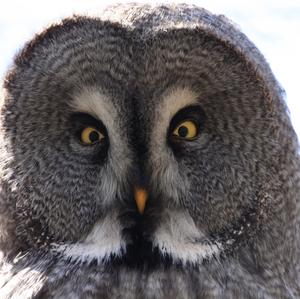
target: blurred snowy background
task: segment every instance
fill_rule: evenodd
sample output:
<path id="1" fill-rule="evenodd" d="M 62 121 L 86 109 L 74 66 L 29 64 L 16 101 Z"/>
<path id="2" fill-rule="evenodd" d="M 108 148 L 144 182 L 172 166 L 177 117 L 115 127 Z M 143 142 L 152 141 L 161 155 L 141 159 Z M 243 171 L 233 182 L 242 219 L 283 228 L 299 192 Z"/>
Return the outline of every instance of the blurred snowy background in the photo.
<path id="1" fill-rule="evenodd" d="M 242 30 L 257 46 L 265 56 L 278 80 L 286 92 L 286 98 L 295 128 L 300 138 L 300 18 L 300 0 L 254 0 L 250 1 L 232 0 L 183 0 L 179 1 L 175 0 L 171 2 L 181 2 L 192 3 L 205 8 L 214 13 L 224 14 L 238 24 Z M 6 70 L 12 62 L 13 57 L 23 44 L 37 32 L 41 31 L 44 27 L 66 16 L 70 16 L 74 13 L 79 14 L 96 14 L 100 7 L 114 3 L 120 3 L 129 1 L 87 0 L 53 0 L 47 1 L 25 0 L 1 0 L 0 5 L 0 79 L 4 76 Z M 134 1 L 138 2 L 151 2 L 149 1 Z M 165 3 L 169 1 L 158 1 Z"/>

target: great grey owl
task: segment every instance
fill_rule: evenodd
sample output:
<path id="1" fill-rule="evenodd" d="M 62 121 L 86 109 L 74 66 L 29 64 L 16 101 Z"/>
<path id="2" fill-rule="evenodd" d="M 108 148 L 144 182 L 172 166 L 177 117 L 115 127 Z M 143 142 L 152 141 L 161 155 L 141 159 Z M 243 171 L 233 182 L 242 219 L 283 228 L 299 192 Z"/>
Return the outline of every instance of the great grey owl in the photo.
<path id="1" fill-rule="evenodd" d="M 4 81 L 1 117 L 1 166 L 0 245 L 1 251 L 0 298 L 271 298 L 300 298 L 300 273 L 299 198 L 300 190 L 298 142 L 290 122 L 282 91 L 264 58 L 253 44 L 225 16 L 217 16 L 195 6 L 183 5 L 155 6 L 130 4 L 110 7 L 98 17 L 75 16 L 50 27 L 30 41 L 17 56 Z"/>

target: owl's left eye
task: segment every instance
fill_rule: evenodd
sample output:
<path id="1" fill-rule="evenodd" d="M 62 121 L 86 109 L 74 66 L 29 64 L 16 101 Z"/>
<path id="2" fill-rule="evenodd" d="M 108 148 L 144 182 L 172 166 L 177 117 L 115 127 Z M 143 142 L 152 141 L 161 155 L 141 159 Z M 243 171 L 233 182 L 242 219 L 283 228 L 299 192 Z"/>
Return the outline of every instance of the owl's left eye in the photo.
<path id="1" fill-rule="evenodd" d="M 168 141 L 170 145 L 184 144 L 180 141 L 193 141 L 197 139 L 202 131 L 203 133 L 206 116 L 202 108 L 198 105 L 192 105 L 183 108 L 177 112 L 171 120 L 168 131 Z"/>
<path id="2" fill-rule="evenodd" d="M 198 125 L 195 121 L 191 120 L 186 120 L 182 122 L 173 130 L 172 136 L 188 140 L 193 140 L 198 134 Z"/>
<path id="3" fill-rule="evenodd" d="M 91 145 L 102 141 L 105 137 L 100 131 L 92 127 L 87 127 L 82 130 L 80 138 L 82 143 L 83 143 L 87 145 Z"/>

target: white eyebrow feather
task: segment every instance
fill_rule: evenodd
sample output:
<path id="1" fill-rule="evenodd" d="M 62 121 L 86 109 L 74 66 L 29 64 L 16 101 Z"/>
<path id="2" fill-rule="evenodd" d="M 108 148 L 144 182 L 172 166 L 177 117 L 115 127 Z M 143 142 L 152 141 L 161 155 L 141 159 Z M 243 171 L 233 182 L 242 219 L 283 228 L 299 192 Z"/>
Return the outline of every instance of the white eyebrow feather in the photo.
<path id="1" fill-rule="evenodd" d="M 156 125 L 153 131 L 153 135 L 152 140 L 157 143 L 164 144 L 164 142 L 169 124 L 173 116 L 181 109 L 187 106 L 195 104 L 198 102 L 198 96 L 195 92 L 190 89 L 186 87 L 173 87 L 173 88 L 164 93 L 161 97 L 161 101 L 156 109 L 155 121 Z"/>
<path id="2" fill-rule="evenodd" d="M 118 133 L 119 131 L 117 119 L 118 119 L 118 114 L 110 98 L 98 89 L 90 87 L 84 88 L 78 93 L 72 95 L 73 100 L 70 104 L 71 108 L 76 112 L 83 112 L 89 114 L 102 121 L 107 128 L 109 132 L 110 138 L 116 139 L 119 138 Z"/>

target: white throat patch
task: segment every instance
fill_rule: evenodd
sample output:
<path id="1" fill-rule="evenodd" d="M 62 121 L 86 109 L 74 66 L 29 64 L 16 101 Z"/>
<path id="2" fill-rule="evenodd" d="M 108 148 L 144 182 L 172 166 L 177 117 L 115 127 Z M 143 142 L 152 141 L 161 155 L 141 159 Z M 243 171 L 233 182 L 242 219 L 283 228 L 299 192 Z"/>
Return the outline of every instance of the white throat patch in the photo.
<path id="1" fill-rule="evenodd" d="M 115 214 L 106 216 L 102 221 L 97 222 L 94 226 L 92 230 L 84 240 L 80 242 L 72 244 L 53 244 L 52 252 L 62 253 L 64 257 L 73 259 L 78 262 L 90 262 L 93 260 L 97 260 L 99 263 L 107 261 L 112 255 L 117 256 L 121 256 L 125 249 L 126 244 L 121 237 L 121 233 L 120 224 Z"/>
<path id="2" fill-rule="evenodd" d="M 222 250 L 222 245 L 217 243 L 212 244 L 208 242 L 204 242 L 205 236 L 196 227 L 192 219 L 187 213 L 176 211 L 168 211 L 164 217 L 165 221 L 160 226 L 155 233 L 153 239 L 153 246 L 158 248 L 163 255 L 170 255 L 175 262 L 180 262 L 184 265 L 189 264 L 197 265 L 205 259 L 209 259 L 213 257 L 217 258 Z M 71 259 L 77 262 L 90 262 L 96 260 L 100 263 L 104 263 L 109 260 L 112 256 L 116 257 L 120 257 L 126 253 L 126 244 L 121 235 L 120 223 L 118 221 L 116 215 L 107 215 L 101 222 L 97 222 L 92 230 L 89 234 L 83 241 L 72 244 L 53 244 L 52 251 L 63 255 L 66 259 Z"/>
<path id="3" fill-rule="evenodd" d="M 217 243 L 213 244 L 201 242 L 201 240 L 205 241 L 205 236 L 196 227 L 192 219 L 186 212 L 168 211 L 164 216 L 165 220 L 155 233 L 153 242 L 155 246 L 157 246 L 162 254 L 171 256 L 176 261 L 181 262 L 184 266 L 188 263 L 196 265 L 200 263 L 205 259 L 209 259 L 213 257 L 218 257 L 222 249 L 222 245 Z"/>

